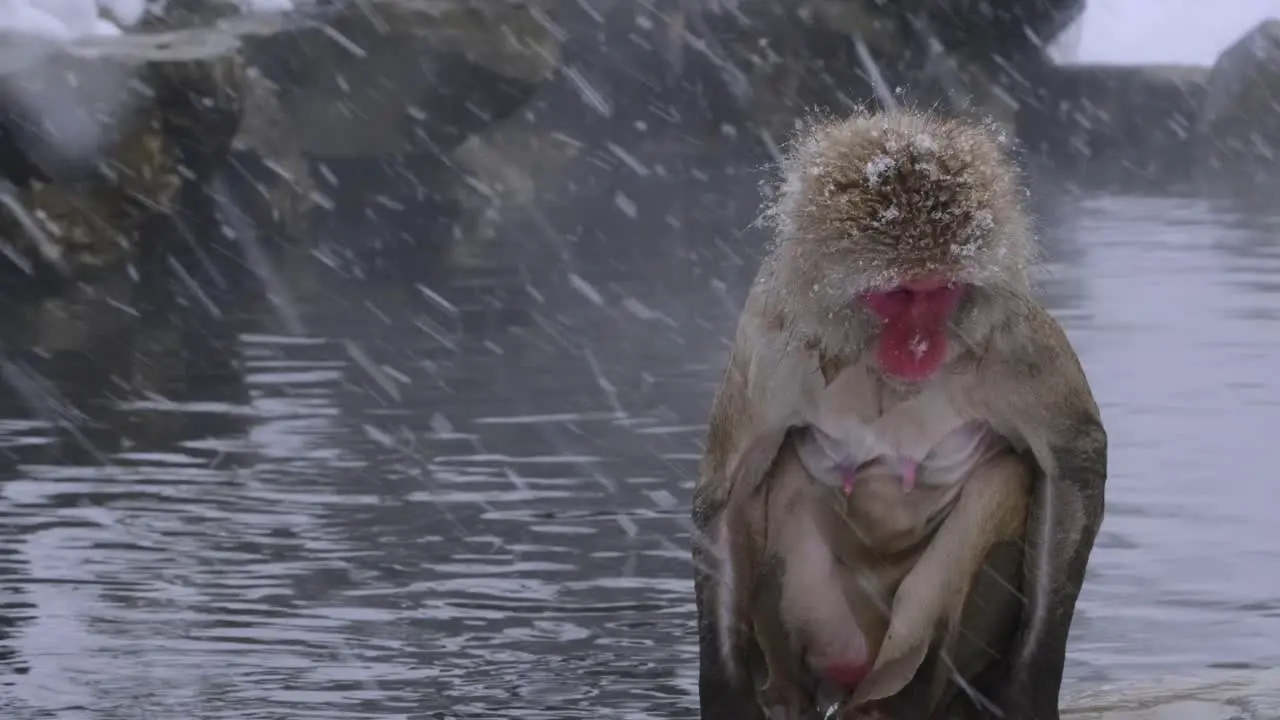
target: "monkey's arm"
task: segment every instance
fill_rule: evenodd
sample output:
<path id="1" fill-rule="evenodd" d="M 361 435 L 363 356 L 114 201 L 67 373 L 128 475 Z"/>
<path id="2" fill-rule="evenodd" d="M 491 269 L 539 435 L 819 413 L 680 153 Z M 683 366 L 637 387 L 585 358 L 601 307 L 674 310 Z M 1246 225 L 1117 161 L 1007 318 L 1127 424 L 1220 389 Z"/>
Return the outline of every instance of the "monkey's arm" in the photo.
<path id="1" fill-rule="evenodd" d="M 754 545 L 754 538 L 731 535 L 752 532 L 750 525 L 736 524 L 731 534 L 722 520 L 731 492 L 751 493 L 765 478 L 791 425 L 802 419 L 806 401 L 824 386 L 815 351 L 781 332 L 790 323 L 769 314 L 768 283 L 757 282 L 749 295 L 737 329 L 734 348 L 713 403 L 705 450 L 693 499 L 695 587 L 700 653 L 699 689 L 702 720 L 750 720 L 761 715 L 758 703 L 745 675 L 741 622 L 747 618 L 737 617 L 741 590 L 750 586 L 752 567 L 731 567 L 731 558 Z"/>
<path id="2" fill-rule="evenodd" d="M 1087 379 L 1066 334 L 1048 312 L 1038 307 L 1031 310 L 1028 347 L 1010 359 L 1015 381 L 1007 391 L 1016 399 L 1011 430 L 1025 441 L 1044 474 L 1035 485 L 1028 522 L 1022 586 L 1028 604 L 1022 617 L 1002 706 L 1009 720 L 1056 720 L 1069 630 L 1093 545 L 1103 518 L 1107 469 L 1107 436 Z"/>
<path id="3" fill-rule="evenodd" d="M 712 406 L 706 445 L 694 498 L 694 520 L 701 530 L 722 510 L 731 489 L 740 484 L 751 489 L 759 484 L 772 464 L 789 429 L 804 422 L 806 412 L 826 385 L 819 366 L 817 345 L 794 331 L 782 308 L 772 300 L 772 282 L 757 280 L 748 296 L 736 332 L 730 359 Z"/>

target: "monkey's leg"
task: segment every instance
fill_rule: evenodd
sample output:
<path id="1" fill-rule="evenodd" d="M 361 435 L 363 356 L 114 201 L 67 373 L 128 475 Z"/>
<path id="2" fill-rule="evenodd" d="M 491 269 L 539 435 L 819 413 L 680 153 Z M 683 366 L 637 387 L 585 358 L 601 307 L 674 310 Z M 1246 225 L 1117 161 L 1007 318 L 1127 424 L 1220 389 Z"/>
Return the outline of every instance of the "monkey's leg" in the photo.
<path id="1" fill-rule="evenodd" d="M 950 630 L 938 628 L 935 639 L 919 669 L 906 686 L 894 696 L 842 716 L 841 720 L 908 720 L 931 718 L 935 720 L 996 720 L 1000 717 L 992 713 L 1003 672 L 1007 672 L 1006 656 L 1012 649 L 1023 600 L 1017 589 L 1022 559 L 1022 545 L 1017 540 L 999 543 L 990 551 L 969 592 L 959 624 Z"/>
<path id="2" fill-rule="evenodd" d="M 1024 537 L 1032 470 L 1023 459 L 1011 453 L 990 460 L 974 470 L 951 511 L 895 593 L 888 630 L 870 675 L 858 688 L 851 700 L 852 705 L 893 697 L 903 691 L 919 672 L 932 673 L 930 655 L 937 656 L 936 649 L 950 650 L 945 642 L 939 643 L 939 630 L 944 628 L 947 635 L 962 622 L 965 601 L 992 548 L 1001 543 Z M 943 691 L 942 675 L 931 678 L 928 695 L 931 709 Z"/>
<path id="3" fill-rule="evenodd" d="M 1017 623 L 1025 601 L 1018 589 L 1023 553 L 1023 543 L 1014 540 L 999 543 L 992 548 L 974 580 L 966 599 L 960 622 L 949 634 L 939 630 L 938 640 L 911 681 L 895 696 L 841 720 L 871 720 L 877 717 L 898 720 L 931 717 L 935 720 L 995 720 L 1000 717 L 993 712 L 1002 680 L 1007 672 L 1016 638 Z M 939 684 L 944 688 L 935 706 L 934 699 Z"/>
<path id="4" fill-rule="evenodd" d="M 940 716 L 949 720 L 991 720 L 999 716 L 993 711 L 1013 659 L 1018 621 L 1024 609 L 1025 600 L 1019 586 L 1024 550 L 1022 542 L 1014 540 L 998 544 L 990 552 L 969 593 L 960 625 L 950 645 L 948 681 L 939 706 L 946 711 Z"/>
<path id="5" fill-rule="evenodd" d="M 933 635 L 933 639 L 917 669 L 903 688 L 890 697 L 864 705 L 849 704 L 840 716 L 840 720 L 924 720 L 929 717 L 935 705 L 936 688 L 945 678 L 945 667 L 941 660 L 947 637 L 944 628 L 938 628 Z"/>
<path id="6" fill-rule="evenodd" d="M 706 540 L 695 540 L 693 554 L 695 569 L 695 600 L 698 628 L 699 656 L 699 703 L 701 720 L 766 720 L 755 695 L 746 662 L 739 660 L 740 667 L 734 673 L 722 648 L 722 637 L 740 638 L 735 644 L 738 653 L 745 654 L 740 632 L 726 633 L 731 628 L 721 628 L 721 599 L 719 595 L 723 584 L 718 576 L 722 563 L 728 562 L 728 558 L 715 557 L 717 553 L 706 546 Z M 694 523 L 700 533 L 719 523 L 717 518 L 711 522 Z M 732 622 L 738 620 L 731 615 L 727 619 Z"/>
<path id="7" fill-rule="evenodd" d="M 789 632 L 781 615 L 782 590 L 785 568 L 780 560 L 774 559 L 764 571 L 753 594 L 751 614 L 754 620 L 755 637 L 760 649 L 764 678 L 759 690 L 759 702 L 769 720 L 807 720 L 816 713 L 813 696 L 809 691 L 801 658 L 795 650 L 793 635 Z"/>
<path id="8" fill-rule="evenodd" d="M 699 703 L 701 720 L 766 720 L 750 687 L 748 678 L 735 679 L 728 668 L 720 647 L 718 621 L 708 596 L 714 594 L 714 579 L 703 576 L 702 571 L 698 571 L 700 576 L 695 582 L 695 599 L 698 617 L 699 659 Z"/>

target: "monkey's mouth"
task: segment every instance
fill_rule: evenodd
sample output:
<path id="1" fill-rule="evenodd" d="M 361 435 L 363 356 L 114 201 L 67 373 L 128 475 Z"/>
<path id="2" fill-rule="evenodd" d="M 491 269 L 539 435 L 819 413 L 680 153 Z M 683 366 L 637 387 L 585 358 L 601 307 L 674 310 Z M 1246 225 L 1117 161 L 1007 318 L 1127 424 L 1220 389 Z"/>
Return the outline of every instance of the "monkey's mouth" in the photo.
<path id="1" fill-rule="evenodd" d="M 912 382 L 919 382 L 929 379 L 939 370 L 947 355 L 947 328 L 962 299 L 966 286 L 944 275 L 916 276 L 885 291 L 875 291 L 864 294 L 863 302 L 881 322 L 877 345 L 877 358 L 882 370 L 892 378 Z"/>

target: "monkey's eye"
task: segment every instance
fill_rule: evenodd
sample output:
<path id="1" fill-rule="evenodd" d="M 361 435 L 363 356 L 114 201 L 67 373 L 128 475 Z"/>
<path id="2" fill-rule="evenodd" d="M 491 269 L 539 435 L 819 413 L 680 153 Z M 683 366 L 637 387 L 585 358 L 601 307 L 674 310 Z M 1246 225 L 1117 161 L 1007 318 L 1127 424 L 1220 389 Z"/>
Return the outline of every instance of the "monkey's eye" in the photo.
<path id="1" fill-rule="evenodd" d="M 863 297 L 864 302 L 875 312 L 882 316 L 896 315 L 910 305 L 912 298 L 912 292 L 906 288 L 896 287 L 892 289 L 866 293 Z"/>

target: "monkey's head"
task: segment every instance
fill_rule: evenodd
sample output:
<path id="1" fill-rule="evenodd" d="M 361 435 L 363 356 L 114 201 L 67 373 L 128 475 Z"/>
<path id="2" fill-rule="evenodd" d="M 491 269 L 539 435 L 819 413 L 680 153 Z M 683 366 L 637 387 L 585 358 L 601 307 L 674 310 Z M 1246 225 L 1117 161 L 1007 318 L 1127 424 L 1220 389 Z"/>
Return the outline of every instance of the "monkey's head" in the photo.
<path id="1" fill-rule="evenodd" d="M 783 182 L 769 216 L 776 226 L 778 242 L 773 254 L 775 279 L 795 320 L 828 341 L 874 350 L 882 373 L 912 383 L 932 377 L 953 356 L 956 345 L 980 345 L 1028 291 L 1028 269 L 1035 253 L 1028 219 L 1020 203 L 1021 186 L 996 130 L 973 122 L 901 110 L 893 113 L 860 113 L 846 119 L 814 124 L 796 142 L 782 162 Z"/>

